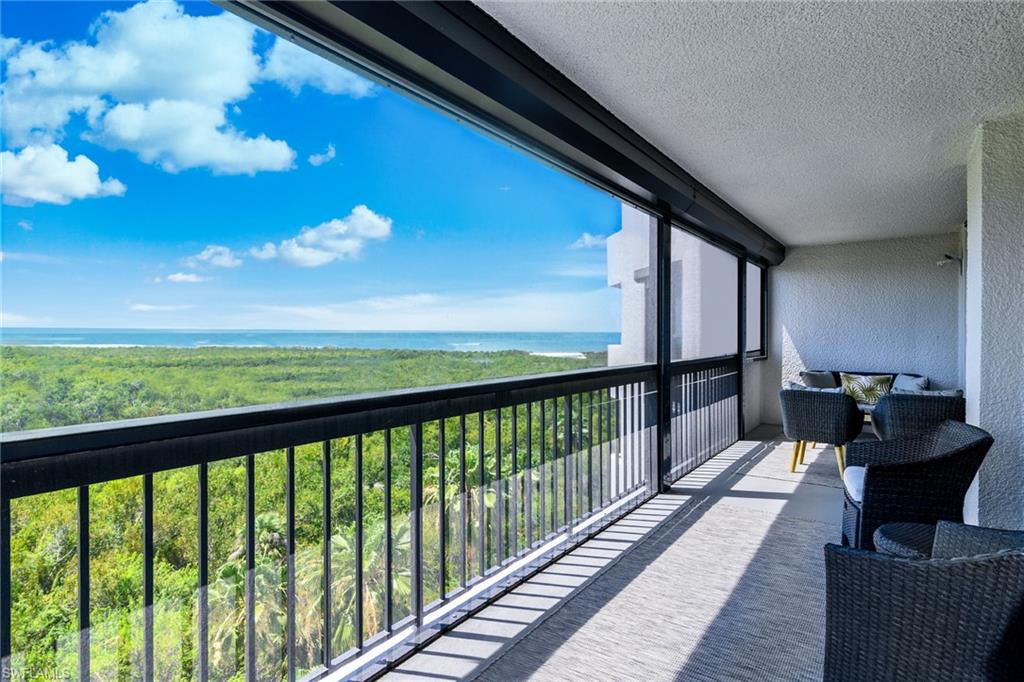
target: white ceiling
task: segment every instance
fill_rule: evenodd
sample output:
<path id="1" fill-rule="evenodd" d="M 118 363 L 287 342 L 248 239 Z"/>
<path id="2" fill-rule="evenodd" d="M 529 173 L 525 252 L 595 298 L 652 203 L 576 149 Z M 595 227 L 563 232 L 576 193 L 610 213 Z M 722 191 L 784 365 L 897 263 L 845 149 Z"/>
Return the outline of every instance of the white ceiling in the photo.
<path id="1" fill-rule="evenodd" d="M 695 3 L 497 2 L 486 0 L 478 3 L 509 30 L 671 158 L 787 245 L 844 242 L 953 231 L 966 217 L 965 163 L 974 129 L 982 121 L 1024 109 L 1024 3 Z"/>

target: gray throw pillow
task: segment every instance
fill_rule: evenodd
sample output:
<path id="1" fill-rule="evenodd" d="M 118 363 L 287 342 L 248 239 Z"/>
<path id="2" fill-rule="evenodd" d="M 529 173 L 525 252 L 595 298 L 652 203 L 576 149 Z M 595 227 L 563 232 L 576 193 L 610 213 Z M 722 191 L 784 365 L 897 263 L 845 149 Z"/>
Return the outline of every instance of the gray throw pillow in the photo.
<path id="1" fill-rule="evenodd" d="M 842 393 L 843 391 L 842 387 L 817 388 L 819 387 L 806 386 L 802 384 L 790 381 L 784 383 L 784 388 L 788 390 L 792 390 L 813 391 L 827 393 Z"/>
<path id="2" fill-rule="evenodd" d="M 895 388 L 890 392 L 894 394 L 928 396 L 951 397 L 963 397 L 963 393 L 961 389 L 938 390 L 910 390 Z"/>
<path id="3" fill-rule="evenodd" d="M 929 382 L 928 377 L 916 377 L 904 374 L 898 374 L 895 379 L 892 386 L 892 391 L 901 390 L 920 391 L 927 390 Z"/>
<path id="4" fill-rule="evenodd" d="M 804 386 L 810 388 L 834 388 L 837 386 L 835 378 L 831 372 L 823 371 L 805 371 L 800 373 L 800 376 Z"/>

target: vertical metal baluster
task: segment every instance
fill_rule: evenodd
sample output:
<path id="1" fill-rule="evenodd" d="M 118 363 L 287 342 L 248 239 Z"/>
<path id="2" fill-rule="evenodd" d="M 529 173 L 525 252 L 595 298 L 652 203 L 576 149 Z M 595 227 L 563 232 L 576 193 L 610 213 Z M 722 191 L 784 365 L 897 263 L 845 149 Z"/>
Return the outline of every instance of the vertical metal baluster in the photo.
<path id="1" fill-rule="evenodd" d="M 572 395 L 565 395 L 563 401 L 563 455 L 562 459 L 563 477 L 563 519 L 566 526 L 570 527 L 573 516 L 573 506 L 574 490 L 573 479 L 574 471 L 571 460 L 572 454 L 574 450 L 572 426 Z"/>
<path id="2" fill-rule="evenodd" d="M 245 671 L 247 680 L 256 680 L 258 676 L 256 654 L 256 607 L 255 584 L 255 552 L 256 546 L 255 509 L 255 464 L 254 455 L 250 454 L 245 457 L 245 479 L 246 547 L 246 571 L 245 590 L 246 620 L 244 648 L 245 652 Z"/>
<path id="3" fill-rule="evenodd" d="M 154 561 L 153 526 L 153 473 L 143 474 L 142 500 L 143 510 L 143 674 L 145 680 L 150 681 L 154 679 L 154 649 L 153 612 L 154 580 L 153 565 Z"/>
<path id="4" fill-rule="evenodd" d="M 613 495 L 611 491 L 611 483 L 612 477 L 611 472 L 614 465 L 615 449 L 615 435 L 614 421 L 611 417 L 611 412 L 614 402 L 611 396 L 611 386 L 604 389 L 604 432 L 605 436 L 608 440 L 607 454 L 604 464 L 604 491 L 601 493 L 604 497 L 605 503 L 610 504 Z"/>
<path id="5" fill-rule="evenodd" d="M 287 447 L 286 452 L 286 477 L 285 486 L 286 508 L 286 534 L 287 556 L 286 562 L 287 598 L 286 648 L 287 682 L 296 682 L 296 566 L 295 562 L 296 544 L 296 502 L 295 498 L 296 489 L 295 453 L 293 447 Z"/>
<path id="6" fill-rule="evenodd" d="M 574 481 L 576 485 L 575 503 L 575 513 L 572 518 L 584 517 L 584 502 L 585 498 L 583 485 L 584 473 L 584 468 L 581 463 L 583 443 L 583 424 L 584 420 L 582 392 L 577 394 L 576 399 L 575 421 L 576 427 L 576 439 L 573 450 Z"/>
<path id="7" fill-rule="evenodd" d="M 8 497 L 0 495 L 0 679 L 8 680 L 12 678 L 11 657 L 11 558 L 10 554 L 11 532 L 11 503 Z"/>
<path id="8" fill-rule="evenodd" d="M 443 602 L 446 597 L 447 563 L 446 561 L 448 525 L 447 519 L 446 474 L 446 446 L 445 419 L 441 418 L 438 422 L 438 480 L 439 546 L 439 592 L 440 598 Z"/>
<path id="9" fill-rule="evenodd" d="M 90 603 L 89 517 L 89 486 L 85 485 L 78 488 L 78 599 L 79 645 L 78 657 L 79 667 L 79 679 L 84 682 L 91 680 Z"/>
<path id="10" fill-rule="evenodd" d="M 322 578 L 322 595 L 323 601 L 322 606 L 324 627 L 322 648 L 324 668 L 330 669 L 332 660 L 332 630 L 333 621 L 332 604 L 332 549 L 331 545 L 332 531 L 332 478 L 331 445 L 330 441 L 322 441 L 322 505 L 323 509 L 322 526 L 323 563 Z M 388 613 L 390 619 L 390 608 Z"/>
<path id="11" fill-rule="evenodd" d="M 392 463 L 391 430 L 387 428 L 384 432 L 385 484 L 384 493 L 385 519 L 385 622 L 387 632 L 391 632 L 393 628 L 393 571 L 392 488 Z"/>
<path id="12" fill-rule="evenodd" d="M 587 465 L 587 508 L 588 512 L 594 512 L 594 501 L 593 490 L 594 486 L 593 465 L 594 416 L 593 406 L 594 400 L 594 391 L 589 391 L 587 395 L 588 425 L 587 452 L 588 452 Z"/>
<path id="13" fill-rule="evenodd" d="M 603 416 L 604 410 L 603 388 L 597 391 L 598 401 L 597 417 L 598 449 L 598 504 L 601 509 L 605 506 L 604 492 L 604 470 L 605 448 L 605 437 Z"/>
<path id="14" fill-rule="evenodd" d="M 363 574 L 364 542 L 363 465 L 363 434 L 357 434 L 355 438 L 355 454 L 354 467 L 355 489 L 355 583 L 355 645 L 357 649 L 362 649 L 364 637 L 363 620 L 364 585 Z"/>
<path id="15" fill-rule="evenodd" d="M 558 443 L 558 397 L 552 399 L 552 407 L 551 424 L 552 428 L 551 487 L 551 532 L 555 533 L 558 527 L 557 502 L 557 495 L 558 477 L 557 472 L 559 452 Z"/>
<path id="16" fill-rule="evenodd" d="M 711 442 L 710 391 L 710 371 L 706 369 L 703 371 L 704 381 L 703 387 L 704 421 L 705 451 L 702 459 L 706 462 L 709 459 L 712 446 Z"/>
<path id="17" fill-rule="evenodd" d="M 467 490 L 466 426 L 466 415 L 459 415 L 459 450 L 460 462 L 459 481 L 461 520 L 460 524 L 461 560 L 460 586 L 464 588 L 467 582 L 468 556 L 468 544 L 469 496 Z"/>
<path id="18" fill-rule="evenodd" d="M 412 606 L 417 626 L 422 625 L 423 619 L 423 564 L 422 541 L 422 495 L 423 473 L 422 442 L 422 423 L 416 422 L 410 426 L 410 461 L 411 495 L 410 502 L 412 513 L 412 552 L 413 556 L 412 569 Z"/>
<path id="19" fill-rule="evenodd" d="M 688 416 L 688 469 L 695 468 L 697 460 L 697 434 L 696 411 L 696 374 L 692 372 L 687 374 Z"/>
<path id="20" fill-rule="evenodd" d="M 533 546 L 534 524 L 533 498 L 534 476 L 532 456 L 533 451 L 532 402 L 527 402 L 526 407 L 526 464 L 524 476 L 525 499 L 524 503 L 526 511 L 525 518 L 525 545 L 528 549 Z"/>
<path id="21" fill-rule="evenodd" d="M 521 488 L 518 476 L 519 469 L 518 464 L 519 455 L 518 444 L 518 405 L 513 405 L 511 414 L 512 418 L 511 433 L 511 449 L 512 455 L 510 481 L 511 501 L 511 522 L 510 533 L 511 537 L 510 548 L 510 556 L 514 557 L 518 555 L 519 501 L 521 494 Z"/>
<path id="22" fill-rule="evenodd" d="M 205 682 L 209 676 L 209 645 L 208 558 L 208 530 L 209 526 L 208 515 L 208 464 L 204 462 L 197 466 L 197 488 L 198 494 L 197 507 L 198 601 L 198 680 Z"/>
<path id="23" fill-rule="evenodd" d="M 479 505 L 478 512 L 478 565 L 481 577 L 487 572 L 486 548 L 486 515 L 485 476 L 485 426 L 484 413 L 482 409 L 478 414 L 478 491 Z"/>
<path id="24" fill-rule="evenodd" d="M 626 431 L 629 444 L 629 457 L 626 458 L 626 472 L 624 477 L 626 484 L 624 492 L 632 491 L 633 487 L 633 461 L 636 457 L 636 440 L 633 435 L 636 431 L 636 384 L 630 384 L 626 391 L 626 407 L 629 417 Z"/>
<path id="25" fill-rule="evenodd" d="M 495 494 L 495 508 L 492 517 L 492 523 L 495 527 L 494 535 L 496 540 L 495 554 L 496 566 L 501 566 L 504 562 L 505 553 L 504 548 L 505 543 L 504 520 L 504 500 L 502 476 L 502 428 L 502 409 L 500 405 L 495 411 L 495 476 L 494 480 Z"/>
<path id="26" fill-rule="evenodd" d="M 547 502 L 547 492 L 546 451 L 546 401 L 540 400 L 540 485 L 539 489 L 540 495 L 540 520 L 539 537 L 542 539 L 546 537 L 547 519 L 547 514 L 546 510 Z"/>

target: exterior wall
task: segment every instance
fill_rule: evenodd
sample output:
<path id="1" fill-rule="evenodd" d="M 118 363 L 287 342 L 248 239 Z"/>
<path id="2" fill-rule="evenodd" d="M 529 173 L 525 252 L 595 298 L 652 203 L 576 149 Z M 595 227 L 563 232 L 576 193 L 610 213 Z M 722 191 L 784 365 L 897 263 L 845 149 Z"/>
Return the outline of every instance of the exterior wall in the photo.
<path id="1" fill-rule="evenodd" d="M 743 410 L 745 431 L 750 432 L 762 423 L 762 371 L 766 362 L 760 361 L 744 360 L 743 387 Z"/>
<path id="2" fill-rule="evenodd" d="M 995 442 L 978 476 L 977 503 L 981 525 L 1024 529 L 1024 273 L 1024 114 L 985 123 L 978 131 L 968 165 L 968 223 L 966 269 L 966 332 L 964 357 L 968 422 L 981 426 L 993 435 Z"/>
<path id="3" fill-rule="evenodd" d="M 958 353 L 959 272 L 955 264 L 940 268 L 937 263 L 945 253 L 959 253 L 959 235 L 951 234 L 890 240 L 791 248 L 783 264 L 771 270 L 769 278 L 769 357 L 762 370 L 762 422 L 781 424 L 778 391 L 783 381 L 798 380 L 800 371 L 807 369 L 895 372 L 911 372 L 928 376 L 935 388 L 959 388 Z"/>
<path id="4" fill-rule="evenodd" d="M 655 267 L 656 257 L 656 225 L 653 217 L 630 206 L 622 204 L 622 229 L 607 239 L 608 285 L 621 289 L 621 343 L 608 345 L 608 365 L 614 366 L 656 361 L 656 311 L 657 299 Z"/>
<path id="5" fill-rule="evenodd" d="M 675 359 L 694 359 L 736 352 L 736 261 L 734 257 L 697 238 L 674 229 L 672 234 L 671 291 L 672 299 L 671 356 Z M 608 345 L 608 365 L 613 366 L 656 361 L 655 323 L 657 294 L 652 272 L 656 257 L 656 221 L 647 214 L 624 204 L 622 208 L 622 230 L 607 239 L 608 284 L 621 290 L 622 316 L 621 343 Z M 752 429 L 761 423 L 761 363 L 746 361 L 744 367 L 744 418 L 747 430 Z"/>

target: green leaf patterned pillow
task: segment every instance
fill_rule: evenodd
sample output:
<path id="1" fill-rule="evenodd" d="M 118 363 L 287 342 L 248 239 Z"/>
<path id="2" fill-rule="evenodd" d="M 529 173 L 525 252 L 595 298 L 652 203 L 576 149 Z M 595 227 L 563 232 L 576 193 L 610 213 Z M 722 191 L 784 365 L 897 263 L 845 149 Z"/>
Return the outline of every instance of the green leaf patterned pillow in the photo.
<path id="1" fill-rule="evenodd" d="M 847 394 L 854 398 L 857 403 L 872 405 L 876 404 L 880 398 L 888 392 L 892 381 L 892 375 L 860 375 L 841 373 L 840 376 L 843 389 Z"/>

